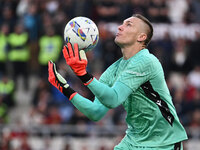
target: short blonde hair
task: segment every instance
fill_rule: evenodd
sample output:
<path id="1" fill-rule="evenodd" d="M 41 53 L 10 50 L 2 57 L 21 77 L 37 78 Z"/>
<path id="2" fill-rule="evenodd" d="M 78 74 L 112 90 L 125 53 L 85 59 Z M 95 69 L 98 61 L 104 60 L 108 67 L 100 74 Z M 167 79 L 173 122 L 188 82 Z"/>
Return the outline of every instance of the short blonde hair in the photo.
<path id="1" fill-rule="evenodd" d="M 150 42 L 152 38 L 153 34 L 153 27 L 151 23 L 147 18 L 140 14 L 133 14 L 132 17 L 135 17 L 140 19 L 141 20 L 149 27 L 147 35 L 147 38 L 144 42 L 145 46 L 147 46 Z"/>

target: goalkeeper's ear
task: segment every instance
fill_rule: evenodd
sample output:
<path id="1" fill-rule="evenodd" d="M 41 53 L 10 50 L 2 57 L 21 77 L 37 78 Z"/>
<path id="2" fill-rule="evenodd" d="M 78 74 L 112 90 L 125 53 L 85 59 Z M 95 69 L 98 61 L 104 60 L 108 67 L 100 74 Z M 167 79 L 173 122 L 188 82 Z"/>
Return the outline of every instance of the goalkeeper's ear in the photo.
<path id="1" fill-rule="evenodd" d="M 86 60 L 87 62 L 87 59 L 86 54 L 84 50 L 81 50 L 79 51 L 81 60 Z"/>

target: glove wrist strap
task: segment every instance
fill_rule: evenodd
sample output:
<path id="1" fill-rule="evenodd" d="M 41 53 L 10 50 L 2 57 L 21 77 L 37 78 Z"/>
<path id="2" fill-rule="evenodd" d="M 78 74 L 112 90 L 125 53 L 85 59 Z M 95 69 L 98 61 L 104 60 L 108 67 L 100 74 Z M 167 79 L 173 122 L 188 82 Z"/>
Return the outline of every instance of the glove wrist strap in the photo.
<path id="1" fill-rule="evenodd" d="M 63 88 L 63 94 L 70 100 L 78 93 L 76 92 L 70 87 L 66 88 Z"/>
<path id="2" fill-rule="evenodd" d="M 84 84 L 85 85 L 87 86 L 88 85 L 93 81 L 94 77 L 90 74 L 87 72 L 86 74 L 82 76 L 78 76 L 80 79 Z"/>

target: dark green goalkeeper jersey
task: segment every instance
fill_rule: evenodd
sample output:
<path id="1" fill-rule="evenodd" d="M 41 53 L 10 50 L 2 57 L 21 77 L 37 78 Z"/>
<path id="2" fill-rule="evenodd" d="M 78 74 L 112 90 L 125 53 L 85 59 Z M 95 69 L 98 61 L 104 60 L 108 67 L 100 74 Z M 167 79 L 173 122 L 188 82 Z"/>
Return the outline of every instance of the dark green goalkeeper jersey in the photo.
<path id="1" fill-rule="evenodd" d="M 132 93 L 128 97 L 122 104 L 127 113 L 126 121 L 128 125 L 126 140 L 134 145 L 153 146 L 160 146 L 172 144 L 187 139 L 187 136 L 185 131 L 179 120 L 174 106 L 167 86 L 165 81 L 164 74 L 161 64 L 155 56 L 149 53 L 148 49 L 143 49 L 135 55 L 128 60 L 120 59 L 108 68 L 102 75 L 100 79 L 100 82 L 104 83 L 111 87 L 117 82 L 120 82 L 124 84 L 132 90 Z"/>

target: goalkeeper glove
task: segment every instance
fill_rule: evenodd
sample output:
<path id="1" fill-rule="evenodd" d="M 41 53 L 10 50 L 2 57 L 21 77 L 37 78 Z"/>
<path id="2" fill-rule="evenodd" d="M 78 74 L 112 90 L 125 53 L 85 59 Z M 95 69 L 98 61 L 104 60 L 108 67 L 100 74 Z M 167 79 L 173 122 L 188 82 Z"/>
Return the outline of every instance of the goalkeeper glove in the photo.
<path id="1" fill-rule="evenodd" d="M 56 65 L 51 61 L 49 61 L 48 64 L 48 75 L 49 73 L 48 79 L 51 84 L 55 87 L 62 93 L 70 100 L 78 93 L 74 91 L 69 85 L 68 83 L 67 85 L 67 81 L 58 73 L 56 69 Z"/>
<path id="2" fill-rule="evenodd" d="M 68 64 L 77 76 L 81 76 L 86 74 L 87 73 L 86 70 L 87 64 L 88 62 L 84 51 L 82 50 L 80 50 L 80 56 L 79 53 L 78 45 L 76 42 L 74 45 L 74 50 L 73 52 L 72 45 L 69 43 L 67 43 L 67 48 L 65 45 L 63 49 L 63 54 L 67 64 Z"/>
<path id="3" fill-rule="evenodd" d="M 76 42 L 74 45 L 74 49 L 73 51 L 71 43 L 67 43 L 67 48 L 65 45 L 63 49 L 63 54 L 67 64 L 68 64 L 77 76 L 81 79 L 84 84 L 84 85 L 88 85 L 93 80 L 93 76 L 91 74 L 87 73 L 86 69 L 88 61 L 87 62 L 87 58 L 84 50 L 80 50 L 79 52 L 78 44 Z"/>

